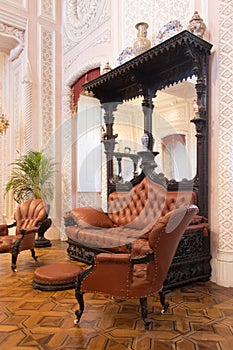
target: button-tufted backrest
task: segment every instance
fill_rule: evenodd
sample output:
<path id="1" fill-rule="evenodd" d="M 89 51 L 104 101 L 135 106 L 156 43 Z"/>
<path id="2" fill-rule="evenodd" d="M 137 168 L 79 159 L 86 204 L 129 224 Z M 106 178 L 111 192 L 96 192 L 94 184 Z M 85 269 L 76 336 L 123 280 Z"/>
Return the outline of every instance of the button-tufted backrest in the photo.
<path id="1" fill-rule="evenodd" d="M 118 226 L 126 226 L 131 228 L 140 229 L 147 227 L 152 226 L 157 219 L 161 214 L 164 207 L 166 195 L 166 189 L 162 186 L 152 181 L 145 177 L 141 182 L 133 188 L 128 193 L 122 192 L 117 193 L 115 192 L 109 195 L 108 204 L 108 215 L 114 224 Z"/>
<path id="2" fill-rule="evenodd" d="M 165 205 L 162 212 L 162 215 L 164 215 L 169 212 L 180 207 L 185 205 L 196 204 L 196 195 L 194 192 L 190 191 L 168 191 L 167 193 Z"/>
<path id="3" fill-rule="evenodd" d="M 140 229 L 151 226 L 154 224 L 159 216 L 163 216 L 175 209 L 185 205 L 196 204 L 196 194 L 191 191 L 167 191 L 164 187 L 152 181 L 145 177 L 141 182 L 134 187 L 128 192 L 115 192 L 110 194 L 108 200 L 108 215 L 115 226 L 126 226 L 131 228 Z"/>
<path id="4" fill-rule="evenodd" d="M 16 222 L 16 234 L 18 234 L 21 228 L 22 229 L 27 229 L 33 227 L 38 226 L 39 223 L 46 219 L 47 215 L 45 202 L 41 199 L 31 199 L 33 200 L 28 200 L 23 203 L 19 206 L 15 212 L 14 217 L 14 218 Z"/>

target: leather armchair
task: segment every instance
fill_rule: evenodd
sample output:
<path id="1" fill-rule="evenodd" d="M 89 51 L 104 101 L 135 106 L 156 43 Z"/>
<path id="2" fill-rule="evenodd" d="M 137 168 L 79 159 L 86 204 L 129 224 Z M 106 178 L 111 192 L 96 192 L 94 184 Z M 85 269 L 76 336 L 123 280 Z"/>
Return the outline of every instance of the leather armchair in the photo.
<path id="1" fill-rule="evenodd" d="M 193 205 L 189 205 L 175 209 L 160 217 L 152 228 L 147 242 L 148 246 L 147 253 L 143 256 L 136 257 L 129 253 L 101 253 L 96 256 L 94 261 L 94 265 L 80 273 L 77 278 L 77 284 L 75 294 L 80 308 L 75 312 L 76 316 L 75 324 L 78 324 L 83 313 L 84 309 L 84 300 L 83 296 L 84 292 L 95 292 L 114 297 L 121 298 L 140 298 L 142 319 L 147 330 L 151 322 L 147 316 L 147 297 L 153 295 L 158 292 L 160 293 L 160 301 L 163 307 L 162 313 L 166 311 L 169 305 L 165 300 L 165 295 L 167 292 L 163 291 L 163 284 L 180 240 L 190 222 L 198 212 L 197 206 Z"/>
<path id="2" fill-rule="evenodd" d="M 14 272 L 16 272 L 16 264 L 18 255 L 21 251 L 26 250 L 31 250 L 31 254 L 34 260 L 37 261 L 34 248 L 35 244 L 35 237 L 42 224 L 47 220 L 48 222 L 47 227 L 51 225 L 51 219 L 47 218 L 47 208 L 45 202 L 41 199 L 31 199 L 33 200 L 28 200 L 21 204 L 17 209 L 14 214 L 14 218 L 15 222 L 9 225 L 4 224 L 0 225 L 0 253 L 12 253 L 12 263 L 11 267 Z M 9 234 L 9 228 L 16 227 L 14 236 Z"/>

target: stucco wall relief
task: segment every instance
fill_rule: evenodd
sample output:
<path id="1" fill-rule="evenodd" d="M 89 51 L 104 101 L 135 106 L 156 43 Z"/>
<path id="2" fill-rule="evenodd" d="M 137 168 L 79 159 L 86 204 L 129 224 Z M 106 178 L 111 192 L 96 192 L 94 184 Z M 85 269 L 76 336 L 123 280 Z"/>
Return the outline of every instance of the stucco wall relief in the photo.
<path id="1" fill-rule="evenodd" d="M 66 50 L 69 47 L 79 43 L 92 33 L 104 23 L 108 21 L 110 16 L 110 0 L 100 0 L 102 1 L 94 0 L 74 0 L 70 1 L 66 0 L 65 5 L 65 10 L 66 16 L 64 25 L 65 29 L 65 46 Z"/>

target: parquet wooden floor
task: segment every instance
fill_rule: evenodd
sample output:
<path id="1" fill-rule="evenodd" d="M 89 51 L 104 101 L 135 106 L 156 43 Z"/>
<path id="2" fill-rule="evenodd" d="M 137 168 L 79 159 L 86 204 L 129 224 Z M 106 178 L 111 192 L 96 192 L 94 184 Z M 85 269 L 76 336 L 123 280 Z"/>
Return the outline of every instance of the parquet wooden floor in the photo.
<path id="1" fill-rule="evenodd" d="M 86 306 L 84 314 L 77 329 L 73 324 L 74 318 L 74 312 L 77 308 L 77 304 L 74 294 L 74 290 L 51 292 L 38 291 L 32 288 L 32 279 L 35 268 L 49 263 L 69 261 L 66 252 L 66 242 L 53 241 L 52 247 L 37 249 L 38 263 L 34 262 L 29 252 L 22 252 L 18 259 L 18 273 L 13 273 L 10 266 L 11 260 L 10 254 L 0 254 L 0 350 L 30 350 L 34 349 L 47 350 L 53 349 L 62 350 L 68 349 L 73 350 L 148 350 L 152 349 L 161 350 L 233 350 L 233 288 L 226 288 L 220 287 L 211 282 L 201 283 L 173 291 L 168 297 L 170 308 L 165 315 L 160 315 L 160 304 L 157 296 L 149 299 L 149 309 L 153 324 L 151 330 L 145 331 L 141 318 L 138 300 L 133 301 L 111 300 L 102 295 L 89 294 L 85 295 Z"/>

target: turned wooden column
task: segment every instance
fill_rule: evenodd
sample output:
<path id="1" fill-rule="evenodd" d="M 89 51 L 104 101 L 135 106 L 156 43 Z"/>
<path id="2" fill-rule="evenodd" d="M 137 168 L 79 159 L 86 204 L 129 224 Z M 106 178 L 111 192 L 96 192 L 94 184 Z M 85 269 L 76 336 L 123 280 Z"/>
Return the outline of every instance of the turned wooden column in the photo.
<path id="1" fill-rule="evenodd" d="M 148 143 L 148 150 L 153 152 L 154 140 L 152 133 L 152 117 L 154 106 L 151 95 L 150 97 L 146 96 L 148 97 L 145 97 L 142 103 L 142 107 L 144 116 L 144 134 L 147 134 L 149 138 Z"/>
<path id="2" fill-rule="evenodd" d="M 207 105 L 208 97 L 208 54 L 201 56 L 196 53 L 194 61 L 194 71 L 197 77 L 196 89 L 198 110 L 195 114 L 195 117 L 191 120 L 195 125 L 196 130 L 197 146 L 197 166 L 196 179 L 198 187 L 198 193 L 202 195 L 198 195 L 198 204 L 200 212 L 204 216 L 208 217 L 208 103 Z"/>
<path id="3" fill-rule="evenodd" d="M 114 120 L 114 112 L 117 110 L 118 102 L 110 102 L 108 103 L 101 103 L 101 107 L 103 108 L 104 112 L 104 120 L 106 127 L 106 131 L 103 137 L 102 141 L 104 145 L 106 157 L 107 165 L 107 172 L 108 194 L 110 191 L 110 184 L 112 183 L 113 175 L 113 153 L 115 148 L 116 140 L 118 134 L 114 134 L 113 130 Z"/>

